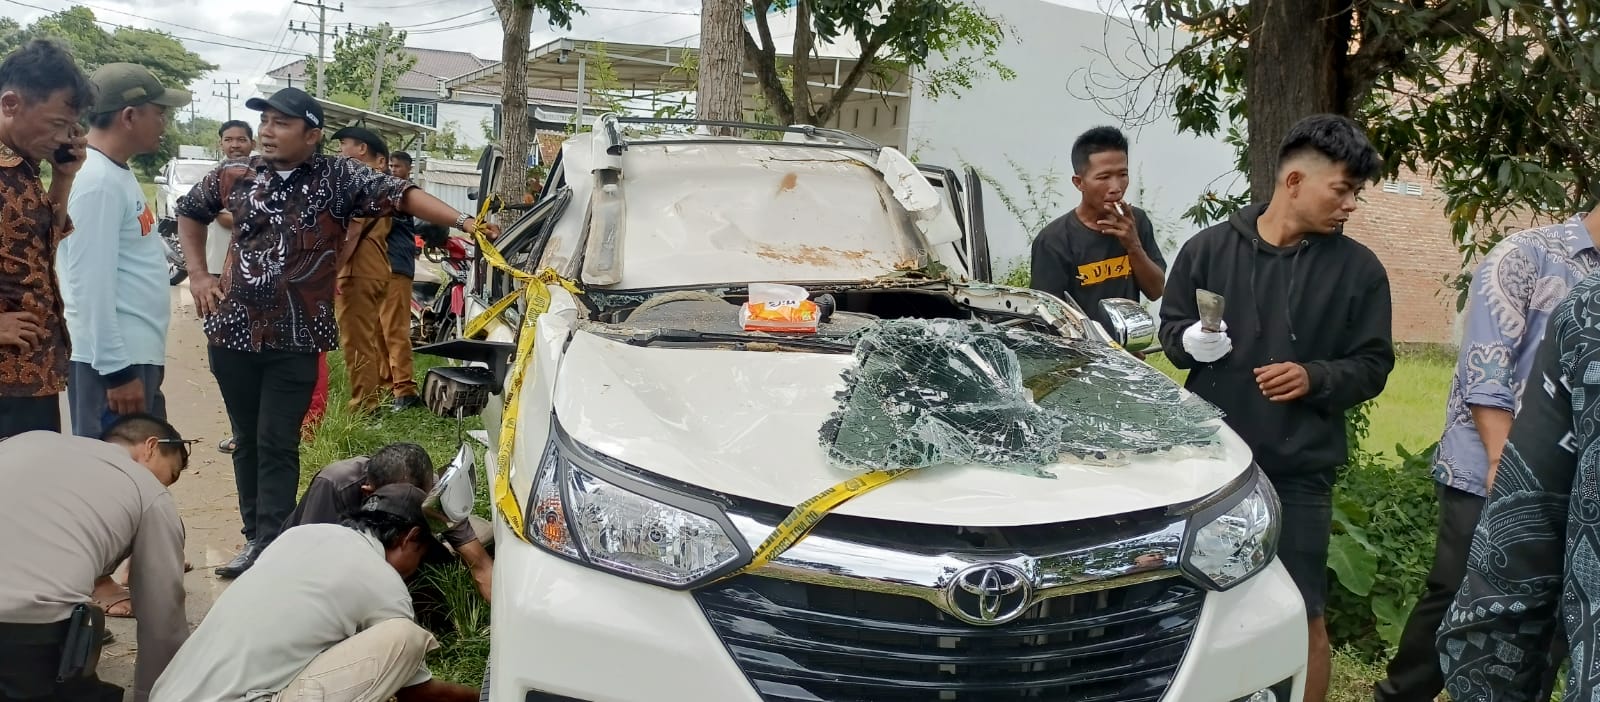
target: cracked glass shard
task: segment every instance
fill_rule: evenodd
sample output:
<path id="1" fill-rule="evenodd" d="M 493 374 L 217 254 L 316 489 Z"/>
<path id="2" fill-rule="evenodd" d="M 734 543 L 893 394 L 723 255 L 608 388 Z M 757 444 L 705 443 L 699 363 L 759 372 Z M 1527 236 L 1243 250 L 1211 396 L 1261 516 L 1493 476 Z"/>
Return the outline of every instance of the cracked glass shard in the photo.
<path id="1" fill-rule="evenodd" d="M 882 321 L 853 334 L 855 365 L 843 373 L 846 388 L 838 395 L 839 407 L 822 428 L 821 440 L 835 466 L 856 470 L 972 463 L 1054 477 L 1044 467 L 1064 460 L 1105 463 L 1125 462 L 1135 455 L 1215 446 L 1221 412 L 1141 361 L 1094 341 L 1062 338 L 973 321 L 905 319 Z"/>

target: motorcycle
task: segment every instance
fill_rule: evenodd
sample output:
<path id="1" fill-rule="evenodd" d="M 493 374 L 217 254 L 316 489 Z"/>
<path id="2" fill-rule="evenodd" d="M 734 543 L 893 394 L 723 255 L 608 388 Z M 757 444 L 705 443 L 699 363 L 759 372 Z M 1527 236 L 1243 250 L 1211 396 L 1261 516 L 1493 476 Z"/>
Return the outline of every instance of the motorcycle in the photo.
<path id="1" fill-rule="evenodd" d="M 168 267 L 169 285 L 175 286 L 182 282 L 187 276 L 182 247 L 178 236 L 176 219 L 162 219 L 158 225 L 158 232 L 163 244 Z"/>
<path id="2" fill-rule="evenodd" d="M 412 289 L 410 334 L 413 348 L 455 339 L 459 334 L 465 307 L 465 288 L 471 264 L 470 244 L 462 238 L 449 236 L 447 231 L 434 225 L 420 225 L 417 240 L 424 259 L 434 264 L 434 277 L 414 280 Z"/>

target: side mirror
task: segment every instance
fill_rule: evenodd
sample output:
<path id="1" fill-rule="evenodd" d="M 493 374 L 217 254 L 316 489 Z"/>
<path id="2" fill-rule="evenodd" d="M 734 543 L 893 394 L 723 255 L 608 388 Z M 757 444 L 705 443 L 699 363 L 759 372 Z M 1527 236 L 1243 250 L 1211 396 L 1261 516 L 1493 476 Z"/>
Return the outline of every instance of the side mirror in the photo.
<path id="1" fill-rule="evenodd" d="M 154 178 L 154 184 L 159 185 L 164 185 L 168 184 L 168 179 L 163 175 L 159 175 Z"/>
<path id="2" fill-rule="evenodd" d="M 1155 342 L 1157 330 L 1157 321 L 1146 309 L 1135 301 L 1123 298 L 1110 298 L 1100 302 L 1101 310 L 1106 315 L 1110 327 L 1109 331 L 1116 342 L 1128 351 L 1136 353 L 1151 347 Z"/>
<path id="3" fill-rule="evenodd" d="M 478 198 L 479 190 L 475 188 L 468 190 L 467 197 L 469 201 L 476 201 Z"/>
<path id="4" fill-rule="evenodd" d="M 471 515 L 476 498 L 474 469 L 475 455 L 469 445 L 462 443 L 452 461 L 446 465 L 434 486 L 424 501 L 424 513 L 442 530 L 460 523 Z"/>

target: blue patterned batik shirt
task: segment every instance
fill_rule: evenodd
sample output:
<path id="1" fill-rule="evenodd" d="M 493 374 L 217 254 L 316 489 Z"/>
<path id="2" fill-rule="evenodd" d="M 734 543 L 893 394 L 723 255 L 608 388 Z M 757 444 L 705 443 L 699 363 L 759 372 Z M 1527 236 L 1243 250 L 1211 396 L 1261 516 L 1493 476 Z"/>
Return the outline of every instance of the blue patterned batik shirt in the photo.
<path id="1" fill-rule="evenodd" d="M 1536 350 L 1554 308 L 1576 283 L 1600 267 L 1600 254 L 1579 215 L 1559 224 L 1520 232 L 1507 237 L 1490 252 L 1473 277 L 1464 319 L 1464 334 L 1448 400 L 1446 423 L 1432 471 L 1436 482 L 1480 497 L 1485 494 L 1488 458 L 1471 413 L 1472 404 L 1515 412 Z"/>
<path id="2" fill-rule="evenodd" d="M 1466 576 L 1439 632 L 1438 644 L 1448 693 L 1455 702 L 1520 702 L 1533 700 L 1551 660 L 1548 651 L 1557 626 L 1563 626 L 1570 646 L 1570 668 L 1563 698 L 1569 702 L 1600 700 L 1600 672 L 1595 649 L 1600 646 L 1600 466 L 1600 288 L 1600 274 L 1584 279 L 1557 308 L 1532 366 L 1530 381 L 1469 551 Z"/>

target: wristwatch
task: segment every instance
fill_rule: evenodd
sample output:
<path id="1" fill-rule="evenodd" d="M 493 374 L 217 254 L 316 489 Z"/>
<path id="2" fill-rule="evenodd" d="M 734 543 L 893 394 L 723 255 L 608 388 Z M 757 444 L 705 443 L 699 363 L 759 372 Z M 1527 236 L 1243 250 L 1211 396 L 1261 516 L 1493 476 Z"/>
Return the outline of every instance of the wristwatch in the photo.
<path id="1" fill-rule="evenodd" d="M 454 223 L 454 228 L 469 234 L 473 233 L 465 228 L 465 224 L 471 217 L 466 213 L 460 213 Z"/>

